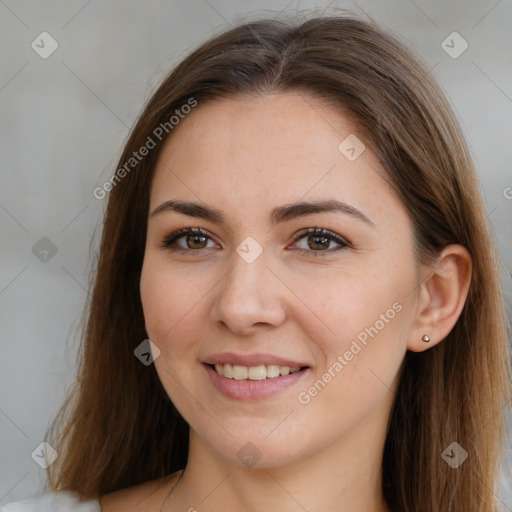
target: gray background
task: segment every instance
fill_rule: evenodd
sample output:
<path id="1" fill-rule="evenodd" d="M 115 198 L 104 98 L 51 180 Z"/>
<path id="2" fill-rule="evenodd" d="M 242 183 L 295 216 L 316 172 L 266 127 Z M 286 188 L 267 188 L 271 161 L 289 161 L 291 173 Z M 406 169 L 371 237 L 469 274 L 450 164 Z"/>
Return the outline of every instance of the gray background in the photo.
<path id="1" fill-rule="evenodd" d="M 2 263 L 0 270 L 1 401 L 0 414 L 0 504 L 42 493 L 45 473 L 30 456 L 41 441 L 73 378 L 80 317 L 88 289 L 92 258 L 98 243 L 105 200 L 96 200 L 91 193 L 113 173 L 123 144 L 141 106 L 167 71 L 198 43 L 250 14 L 251 20 L 261 15 L 272 16 L 315 8 L 319 12 L 334 13 L 337 6 L 365 12 L 420 54 L 447 94 L 466 135 L 480 175 L 487 206 L 501 251 L 509 319 L 511 299 L 512 240 L 510 223 L 512 187 L 510 166 L 512 159 L 512 61 L 511 0 L 468 1 L 373 0 L 356 2 L 243 1 L 209 0 L 140 2 L 125 0 L 26 1 L 0 0 L 0 121 L 0 167 L 1 171 L 0 208 Z M 60 46 L 51 56 L 44 60 L 30 46 L 43 30 L 49 32 Z M 465 53 L 454 59 L 441 47 L 444 40 L 455 30 L 470 44 Z M 503 510 L 512 510 L 512 489 L 503 476 L 498 494 L 505 502 Z M 50 247 L 42 238 L 47 236 L 58 252 L 38 253 Z M 509 437 L 505 446 L 507 457 L 512 455 Z"/>

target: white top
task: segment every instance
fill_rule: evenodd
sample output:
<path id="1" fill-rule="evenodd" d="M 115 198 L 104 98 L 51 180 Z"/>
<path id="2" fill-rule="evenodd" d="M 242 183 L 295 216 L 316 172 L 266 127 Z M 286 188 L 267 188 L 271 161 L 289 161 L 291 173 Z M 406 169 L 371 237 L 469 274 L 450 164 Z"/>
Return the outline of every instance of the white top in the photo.
<path id="1" fill-rule="evenodd" d="M 84 502 L 80 502 L 78 498 L 78 494 L 70 491 L 59 491 L 44 494 L 33 498 L 20 501 L 12 502 L 0 507 L 0 512 L 101 512 L 101 508 L 98 500 L 94 499 L 88 500 Z"/>
<path id="2" fill-rule="evenodd" d="M 37 497 L 9 503 L 0 507 L 0 512 L 101 512 L 101 508 L 98 500 L 93 499 L 82 502 L 79 501 L 77 493 L 69 491 L 59 491 L 46 493 Z"/>

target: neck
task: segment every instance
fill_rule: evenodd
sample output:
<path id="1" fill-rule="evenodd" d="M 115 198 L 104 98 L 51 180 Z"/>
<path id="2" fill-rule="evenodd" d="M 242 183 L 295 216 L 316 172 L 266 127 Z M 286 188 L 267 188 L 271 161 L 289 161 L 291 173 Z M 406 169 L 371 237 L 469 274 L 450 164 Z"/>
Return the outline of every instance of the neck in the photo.
<path id="1" fill-rule="evenodd" d="M 350 435 L 307 457 L 278 466 L 260 467 L 255 466 L 250 468 L 221 457 L 210 449 L 191 428 L 188 463 L 182 479 L 166 510 L 187 510 L 194 511 L 221 510 L 228 512 L 242 510 L 249 512 L 265 510 L 279 510 L 283 512 L 295 512 L 302 509 L 311 512 L 389 512 L 381 491 L 381 470 L 382 454 L 385 438 L 385 425 L 376 426 L 367 420 L 364 425 L 355 425 Z"/>

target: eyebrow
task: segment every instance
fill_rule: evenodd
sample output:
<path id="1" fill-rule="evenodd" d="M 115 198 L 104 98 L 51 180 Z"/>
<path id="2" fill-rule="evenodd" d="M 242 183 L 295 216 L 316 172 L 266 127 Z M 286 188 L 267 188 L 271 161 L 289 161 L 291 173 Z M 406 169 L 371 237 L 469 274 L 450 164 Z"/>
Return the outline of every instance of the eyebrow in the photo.
<path id="1" fill-rule="evenodd" d="M 279 223 L 302 217 L 319 213 L 332 212 L 341 213 L 345 215 L 350 216 L 363 222 L 375 229 L 375 224 L 360 210 L 346 203 L 333 199 L 329 199 L 317 202 L 299 202 L 277 207 L 272 210 L 270 216 L 270 222 L 273 226 Z M 192 217 L 200 218 L 211 221 L 216 224 L 226 224 L 223 214 L 218 210 L 208 206 L 197 203 L 177 200 L 168 200 L 156 207 L 150 214 L 150 218 L 165 212 L 175 212 Z"/>

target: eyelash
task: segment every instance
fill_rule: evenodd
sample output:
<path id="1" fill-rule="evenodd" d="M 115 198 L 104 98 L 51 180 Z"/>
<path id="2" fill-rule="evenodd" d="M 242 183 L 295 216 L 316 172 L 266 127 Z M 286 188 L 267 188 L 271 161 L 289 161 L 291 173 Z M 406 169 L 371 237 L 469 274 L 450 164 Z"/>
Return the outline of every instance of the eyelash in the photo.
<path id="1" fill-rule="evenodd" d="M 341 246 L 334 249 L 320 250 L 316 251 L 312 250 L 298 249 L 293 249 L 300 253 L 309 257 L 315 257 L 324 256 L 351 246 L 351 244 L 345 239 L 333 232 L 322 228 L 315 227 L 302 230 L 292 236 L 292 239 L 297 242 L 308 235 L 314 235 L 326 237 L 339 244 Z M 187 235 L 200 236 L 213 240 L 207 233 L 199 228 L 193 228 L 187 227 L 174 232 L 165 238 L 162 243 L 163 247 L 174 252 L 183 254 L 186 253 L 196 253 L 203 250 L 207 250 L 206 248 L 200 249 L 186 249 L 178 247 L 171 247 L 173 243 Z"/>

